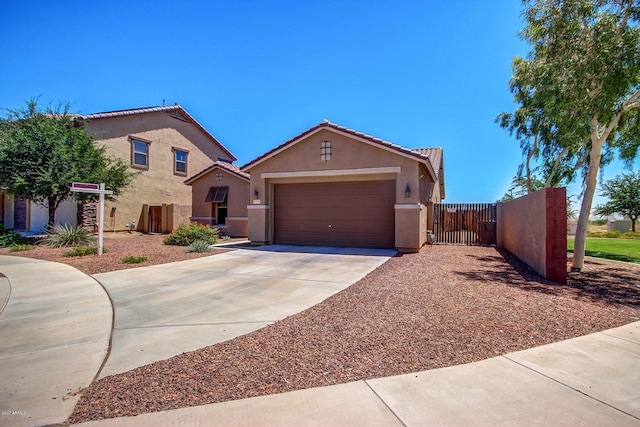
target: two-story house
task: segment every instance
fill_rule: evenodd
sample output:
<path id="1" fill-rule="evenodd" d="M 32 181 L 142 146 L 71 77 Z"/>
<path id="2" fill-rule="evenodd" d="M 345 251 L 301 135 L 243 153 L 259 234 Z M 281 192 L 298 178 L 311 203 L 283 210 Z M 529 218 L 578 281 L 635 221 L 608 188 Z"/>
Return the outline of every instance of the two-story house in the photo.
<path id="1" fill-rule="evenodd" d="M 176 105 L 105 112 L 78 116 L 78 120 L 83 121 L 88 131 L 94 135 L 97 144 L 107 146 L 107 154 L 126 160 L 137 174 L 131 187 L 125 189 L 115 202 L 105 202 L 105 230 L 125 230 L 129 228 L 141 231 L 167 233 L 181 223 L 190 223 L 192 214 L 192 194 L 190 185 L 186 185 L 185 181 L 219 161 L 230 164 L 236 160 L 235 156 L 180 105 Z M 3 195 L 3 222 L 5 227 L 35 232 L 43 231 L 47 221 L 46 209 L 32 203 L 19 196 Z M 82 216 L 82 209 L 78 215 L 77 204 L 69 199 L 63 203 L 56 215 L 56 223 L 76 223 L 77 216 Z M 248 201 L 248 183 L 245 197 Z"/>

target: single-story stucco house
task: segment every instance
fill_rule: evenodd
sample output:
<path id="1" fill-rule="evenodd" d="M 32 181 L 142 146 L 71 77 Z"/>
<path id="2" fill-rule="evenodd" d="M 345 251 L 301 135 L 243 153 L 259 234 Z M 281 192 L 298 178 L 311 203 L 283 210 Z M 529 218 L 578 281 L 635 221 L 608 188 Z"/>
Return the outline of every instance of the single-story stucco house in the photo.
<path id="1" fill-rule="evenodd" d="M 184 182 L 192 187 L 192 208 L 191 221 L 217 228 L 223 233 L 232 237 L 246 237 L 248 232 L 248 222 L 247 207 L 250 198 L 249 191 L 250 179 L 249 174 L 242 171 L 236 166 L 224 161 L 217 161 L 212 165 Z"/>
<path id="2" fill-rule="evenodd" d="M 427 241 L 427 233 L 432 227 L 433 204 L 445 198 L 443 153 L 441 148 L 408 149 L 325 120 L 242 166 L 242 171 L 250 174 L 250 192 L 251 202 L 248 207 L 248 236 L 253 245 L 276 244 L 382 248 L 395 248 L 401 251 L 418 251 Z"/>

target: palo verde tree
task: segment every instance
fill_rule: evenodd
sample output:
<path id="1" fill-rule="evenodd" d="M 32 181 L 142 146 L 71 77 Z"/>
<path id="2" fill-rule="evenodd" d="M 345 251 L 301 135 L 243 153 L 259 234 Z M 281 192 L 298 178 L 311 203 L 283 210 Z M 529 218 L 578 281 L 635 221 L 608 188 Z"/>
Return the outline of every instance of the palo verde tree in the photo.
<path id="1" fill-rule="evenodd" d="M 601 185 L 601 191 L 600 195 L 609 198 L 605 204 L 596 206 L 594 213 L 600 216 L 607 216 L 615 214 L 619 214 L 626 218 L 629 218 L 632 222 L 632 231 L 636 233 L 635 223 L 640 217 L 640 172 L 617 175 L 614 179 L 608 180 Z"/>
<path id="2" fill-rule="evenodd" d="M 530 44 L 532 49 L 527 58 L 515 57 L 513 64 L 513 76 L 510 82 L 510 87 L 518 107 L 514 113 L 503 113 L 497 117 L 501 125 L 514 133 L 519 140 L 525 156 L 523 169 L 528 175 L 533 161 L 544 175 L 547 187 L 570 182 L 581 174 L 584 188 L 577 228 L 572 269 L 577 271 L 583 268 L 587 226 L 600 167 L 611 161 L 616 153 L 630 164 L 637 155 L 640 139 L 640 0 L 524 0 L 523 17 L 526 25 L 520 36 Z"/>
<path id="3" fill-rule="evenodd" d="M 38 107 L 36 100 L 30 100 L 24 109 L 7 110 L 7 117 L 0 120 L 0 186 L 11 194 L 24 196 L 32 201 L 48 208 L 48 220 L 50 225 L 54 223 L 55 213 L 61 202 L 70 196 L 80 200 L 87 200 L 88 196 L 70 192 L 71 182 L 96 182 L 105 183 L 107 188 L 113 191 L 115 197 L 132 182 L 134 175 L 121 159 L 109 157 L 106 153 L 106 147 L 97 147 L 92 136 L 85 130 L 83 122 L 76 120 L 76 116 L 69 113 L 70 107 L 68 103 L 42 109 Z"/>

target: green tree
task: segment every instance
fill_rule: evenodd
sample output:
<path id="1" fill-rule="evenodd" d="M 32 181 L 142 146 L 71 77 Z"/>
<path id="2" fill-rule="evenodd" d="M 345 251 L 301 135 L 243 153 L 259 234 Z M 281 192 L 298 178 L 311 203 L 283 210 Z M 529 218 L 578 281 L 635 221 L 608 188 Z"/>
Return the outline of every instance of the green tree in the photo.
<path id="1" fill-rule="evenodd" d="M 130 185 L 134 177 L 127 164 L 120 159 L 107 156 L 105 147 L 98 147 L 82 122 L 77 120 L 75 115 L 69 113 L 70 107 L 68 103 L 42 109 L 37 104 L 37 100 L 30 100 L 25 109 L 9 109 L 6 118 L 0 119 L 0 186 L 10 193 L 16 195 L 22 195 L 48 209 L 48 220 L 50 225 L 54 223 L 55 212 L 64 198 L 73 197 L 80 201 L 95 199 L 95 195 L 72 193 L 70 189 L 72 182 L 94 182 L 105 183 L 107 188 L 114 191 L 113 197 L 117 196 L 125 188 Z"/>
<path id="2" fill-rule="evenodd" d="M 616 213 L 628 218 L 632 221 L 632 231 L 636 232 L 635 223 L 640 217 L 640 172 L 635 174 L 633 173 L 618 175 L 613 179 L 607 181 L 601 185 L 601 191 L 600 195 L 609 198 L 608 202 L 603 205 L 598 205 L 594 210 L 594 214 L 600 216 L 608 216 Z"/>
<path id="3" fill-rule="evenodd" d="M 536 177 L 531 175 L 526 178 L 520 175 L 516 175 L 512 181 L 511 186 L 505 194 L 500 201 L 504 202 L 509 201 L 514 199 L 539 190 L 545 188 L 544 183 Z"/>
<path id="4" fill-rule="evenodd" d="M 546 188 L 545 183 L 535 176 L 531 176 L 527 178 L 517 174 L 512 181 L 512 185 L 509 189 L 499 201 L 502 202 L 507 202 L 530 193 Z M 567 211 L 567 219 L 576 219 L 576 213 L 574 207 L 575 203 L 573 199 L 576 195 L 569 195 L 566 197 Z"/>
<path id="5" fill-rule="evenodd" d="M 520 36 L 533 47 L 527 58 L 515 57 L 513 64 L 514 74 L 509 84 L 518 107 L 514 113 L 503 113 L 498 116 L 499 123 L 517 136 L 528 161 L 537 161 L 546 178 L 547 186 L 572 181 L 580 172 L 583 179 L 584 191 L 578 220 L 572 269 L 579 270 L 583 268 L 587 226 L 597 182 L 599 168 L 612 160 L 615 153 L 630 164 L 637 155 L 640 141 L 640 3 L 636 0 L 525 0 L 523 16 L 526 24 Z"/>

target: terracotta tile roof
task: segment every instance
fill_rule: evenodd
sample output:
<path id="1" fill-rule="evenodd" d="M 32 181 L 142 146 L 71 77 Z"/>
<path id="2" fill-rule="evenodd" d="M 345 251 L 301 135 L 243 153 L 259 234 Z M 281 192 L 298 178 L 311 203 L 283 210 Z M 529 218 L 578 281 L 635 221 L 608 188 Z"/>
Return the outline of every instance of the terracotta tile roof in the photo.
<path id="1" fill-rule="evenodd" d="M 422 148 L 414 150 L 428 157 L 430 160 L 435 171 L 439 174 L 441 169 L 443 169 L 443 152 L 442 148 Z"/>
<path id="2" fill-rule="evenodd" d="M 250 177 L 249 173 L 244 172 L 237 166 L 227 162 L 223 161 L 217 161 L 207 168 L 200 172 L 196 174 L 192 177 L 184 181 L 184 183 L 190 185 L 196 180 L 207 174 L 217 168 L 223 169 L 240 177 L 248 181 Z"/>
<path id="3" fill-rule="evenodd" d="M 443 199 L 445 198 L 445 186 L 444 167 L 444 163 L 443 152 L 442 148 L 422 148 L 414 150 L 427 156 L 430 160 L 437 175 L 438 182 L 440 186 L 440 192 Z"/>
<path id="4" fill-rule="evenodd" d="M 434 166 L 430 155 L 437 155 L 437 151 L 432 151 L 422 152 L 418 150 L 405 148 L 387 141 L 331 122 L 325 119 L 318 124 L 292 138 L 280 145 L 256 158 L 241 167 L 242 170 L 246 170 L 259 163 L 274 154 L 283 150 L 298 140 L 323 128 L 336 130 L 368 141 L 376 145 L 396 151 L 402 154 L 416 158 L 431 167 L 435 175 L 438 169 Z M 440 150 L 441 155 L 441 149 L 422 149 L 425 150 Z"/>
<path id="5" fill-rule="evenodd" d="M 221 143 L 194 118 L 183 107 L 176 103 L 174 106 L 151 107 L 122 110 L 96 113 L 77 116 L 83 120 L 92 120 L 117 117 L 159 112 L 172 113 L 178 113 L 178 116 L 172 116 L 174 117 L 192 123 L 206 135 L 213 142 L 221 147 L 222 150 L 229 156 L 229 160 L 234 161 L 238 159 Z"/>

